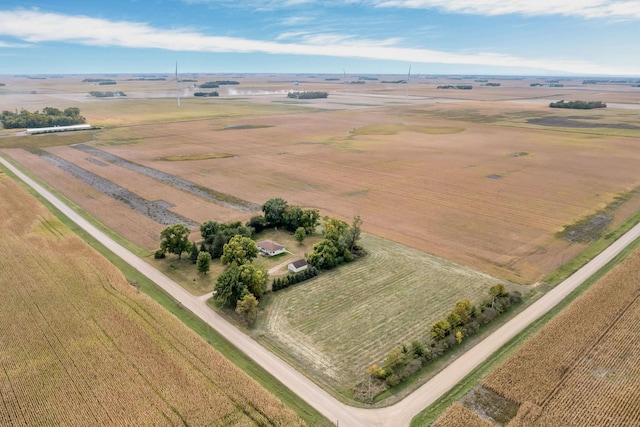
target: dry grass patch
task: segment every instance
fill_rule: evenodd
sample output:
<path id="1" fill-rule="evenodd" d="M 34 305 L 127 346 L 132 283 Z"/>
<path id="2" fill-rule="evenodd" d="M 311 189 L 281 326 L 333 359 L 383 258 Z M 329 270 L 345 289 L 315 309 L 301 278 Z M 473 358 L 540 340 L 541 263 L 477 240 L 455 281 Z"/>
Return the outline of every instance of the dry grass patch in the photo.
<path id="1" fill-rule="evenodd" d="M 404 132 L 413 132 L 425 134 L 450 134 L 464 131 L 465 129 L 461 127 L 435 127 L 425 126 L 407 125 L 400 123 L 385 123 L 383 124 L 379 124 L 360 127 L 350 131 L 350 134 L 355 136 L 364 135 L 393 135 Z"/>
<path id="2" fill-rule="evenodd" d="M 458 402 L 450 407 L 434 422 L 433 427 L 496 427 L 500 425 L 480 416 L 478 413 Z"/>
<path id="3" fill-rule="evenodd" d="M 189 154 L 169 156 L 159 157 L 155 160 L 162 161 L 188 161 L 199 160 L 220 159 L 232 157 L 235 157 L 235 155 L 230 153 L 215 153 L 213 154 L 195 154 L 187 155 Z"/>
<path id="4" fill-rule="evenodd" d="M 370 235 L 364 235 L 360 243 L 370 253 L 363 258 L 330 271 L 321 273 L 318 277 L 277 293 L 266 308 L 264 318 L 259 323 L 257 333 L 271 344 L 280 348 L 305 369 L 337 388 L 350 388 L 365 377 L 366 368 L 375 363 L 380 363 L 395 345 L 427 337 L 433 322 L 445 316 L 457 300 L 465 298 L 476 302 L 485 297 L 488 287 L 498 282 L 495 278 L 404 246 Z"/>
<path id="5" fill-rule="evenodd" d="M 0 175 L 0 286 L 3 296 L 0 300 L 0 371 L 4 377 L 0 383 L 0 425 L 302 425 L 301 420 L 290 410 L 157 304 L 135 290 L 114 267 L 77 237 L 64 229 L 43 206 L 5 175 Z"/>

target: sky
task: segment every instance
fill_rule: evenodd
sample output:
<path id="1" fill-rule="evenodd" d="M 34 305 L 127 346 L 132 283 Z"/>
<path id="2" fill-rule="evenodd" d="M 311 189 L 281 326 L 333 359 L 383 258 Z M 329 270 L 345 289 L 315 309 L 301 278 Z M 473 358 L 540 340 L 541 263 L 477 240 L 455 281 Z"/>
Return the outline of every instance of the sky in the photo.
<path id="1" fill-rule="evenodd" d="M 81 1 L 54 0 L 28 1 L 3 0 L 0 9 L 0 74 L 172 73 L 178 61 L 180 73 L 250 73 L 407 74 L 410 66 L 412 75 L 456 74 L 462 75 L 607 76 L 640 77 L 640 0 L 270 0 L 127 0 Z"/>

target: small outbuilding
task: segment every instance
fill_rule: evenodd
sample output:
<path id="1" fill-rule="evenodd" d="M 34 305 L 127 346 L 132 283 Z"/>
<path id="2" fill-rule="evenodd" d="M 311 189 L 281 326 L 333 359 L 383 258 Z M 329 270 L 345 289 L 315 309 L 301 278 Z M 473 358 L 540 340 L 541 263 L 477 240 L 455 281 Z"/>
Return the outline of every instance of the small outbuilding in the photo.
<path id="1" fill-rule="evenodd" d="M 305 270 L 308 268 L 308 264 L 306 260 L 304 259 L 300 259 L 288 264 L 288 270 L 294 273 L 297 273 Z"/>
<path id="2" fill-rule="evenodd" d="M 266 240 L 257 242 L 257 246 L 260 252 L 265 255 L 270 256 L 274 256 L 285 252 L 286 251 L 285 247 L 277 243 L 270 240 Z"/>

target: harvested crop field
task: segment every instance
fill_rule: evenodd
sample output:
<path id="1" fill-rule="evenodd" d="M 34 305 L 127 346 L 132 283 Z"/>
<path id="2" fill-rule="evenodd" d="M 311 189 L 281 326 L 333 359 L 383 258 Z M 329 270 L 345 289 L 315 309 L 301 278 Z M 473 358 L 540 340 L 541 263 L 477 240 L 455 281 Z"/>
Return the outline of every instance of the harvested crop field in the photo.
<path id="1" fill-rule="evenodd" d="M 486 297 L 489 287 L 497 283 L 497 279 L 407 247 L 370 235 L 364 235 L 360 243 L 370 253 L 355 262 L 324 273 L 311 280 L 279 292 L 266 309 L 256 333 L 271 344 L 282 349 L 304 368 L 333 386 L 352 387 L 365 378 L 366 369 L 373 364 L 380 364 L 395 345 L 427 339 L 432 323 L 446 316 L 457 300 L 467 299 L 477 303 Z"/>
<path id="2" fill-rule="evenodd" d="M 521 348 L 484 380 L 483 385 L 497 393 L 505 399 L 520 405 L 518 413 L 508 425 L 512 426 L 636 426 L 640 424 L 640 344 L 635 338 L 640 317 L 640 250 L 636 250 L 623 262 L 608 273 L 552 320 Z"/>
<path id="3" fill-rule="evenodd" d="M 85 146 L 173 178 L 168 183 L 99 156 L 64 146 L 50 146 L 53 140 L 42 139 L 47 151 L 106 179 L 150 202 L 163 201 L 173 206 L 169 210 L 197 224 L 210 219 L 221 221 L 249 219 L 250 213 L 206 199 L 179 188 L 178 181 L 186 181 L 226 201 L 240 201 L 252 210 L 271 197 L 282 197 L 294 204 L 321 209 L 321 213 L 347 219 L 361 215 L 365 231 L 517 283 L 534 283 L 585 248 L 583 243 L 573 244 L 556 238 L 556 233 L 607 206 L 611 201 L 640 187 L 640 153 L 636 148 L 640 131 L 629 127 L 640 120 L 640 110 L 612 108 L 586 114 L 551 111 L 541 98 L 549 97 L 590 99 L 600 97 L 606 102 L 632 102 L 624 87 L 583 85 L 578 81 L 567 81 L 564 88 L 529 88 L 529 81 L 502 81 L 502 87 L 480 87 L 470 91 L 439 91 L 435 87 L 446 79 L 422 79 L 409 85 L 409 96 L 405 98 L 406 85 L 381 84 L 349 85 L 308 79 L 309 90 L 329 90 L 329 99 L 302 105 L 273 105 L 283 94 L 274 89 L 286 81 L 257 76 L 245 80 L 220 100 L 187 100 L 179 111 L 165 99 L 141 96 L 129 100 L 86 103 L 87 117 L 123 126 L 93 131 Z M 11 149 L 11 156 L 117 232 L 145 249 L 156 249 L 160 227 L 145 217 L 77 182 L 31 155 Z M 561 128 L 530 124 L 527 120 L 548 119 L 604 124 L 626 128 Z M 637 194 L 611 215 L 613 228 L 640 207 Z M 137 82 L 146 91 L 162 82 Z M 10 138 L 14 148 L 18 137 Z"/>
<path id="4" fill-rule="evenodd" d="M 137 292 L 111 264 L 71 232 L 13 180 L 0 173 L 0 287 L 3 296 L 0 300 L 0 396 L 0 425 L 23 426 L 48 425 L 302 425 L 301 420 L 290 410 L 149 298 Z"/>

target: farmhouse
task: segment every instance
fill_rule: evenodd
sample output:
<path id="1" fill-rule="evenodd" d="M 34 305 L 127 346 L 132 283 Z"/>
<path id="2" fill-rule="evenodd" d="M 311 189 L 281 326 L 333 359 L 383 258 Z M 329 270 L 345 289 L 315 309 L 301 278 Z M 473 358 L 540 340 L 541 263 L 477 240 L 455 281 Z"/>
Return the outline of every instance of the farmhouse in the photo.
<path id="1" fill-rule="evenodd" d="M 266 255 L 270 256 L 274 256 L 285 252 L 285 247 L 277 243 L 270 240 L 265 240 L 263 241 L 257 242 L 257 246 L 260 252 Z"/>
<path id="2" fill-rule="evenodd" d="M 305 270 L 308 268 L 308 264 L 306 260 L 304 259 L 300 259 L 288 264 L 288 270 L 294 273 L 297 273 Z"/>

